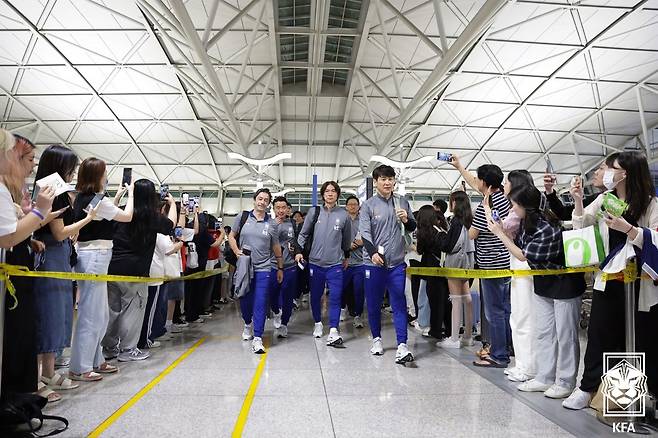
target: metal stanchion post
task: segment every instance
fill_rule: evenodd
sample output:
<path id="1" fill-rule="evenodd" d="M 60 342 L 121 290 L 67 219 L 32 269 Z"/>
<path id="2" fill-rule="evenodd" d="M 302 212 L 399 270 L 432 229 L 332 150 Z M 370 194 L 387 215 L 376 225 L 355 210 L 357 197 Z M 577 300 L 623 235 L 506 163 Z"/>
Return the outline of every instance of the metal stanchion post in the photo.
<path id="1" fill-rule="evenodd" d="M 0 278 L 0 393 L 1 395 L 2 369 L 3 356 L 4 336 L 5 305 L 6 297 L 6 285 L 3 278 Z M 0 248 L 0 263 L 5 263 L 6 255 L 6 251 L 4 248 Z"/>

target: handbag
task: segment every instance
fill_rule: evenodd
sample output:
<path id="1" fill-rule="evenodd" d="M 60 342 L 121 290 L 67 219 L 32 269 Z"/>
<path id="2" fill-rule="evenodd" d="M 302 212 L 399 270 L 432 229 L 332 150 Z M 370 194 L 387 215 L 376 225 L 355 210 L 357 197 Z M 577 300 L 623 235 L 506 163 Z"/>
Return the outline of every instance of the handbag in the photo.
<path id="1" fill-rule="evenodd" d="M 566 231 L 562 232 L 565 260 L 566 267 L 582 267 L 600 264 L 605 258 L 605 251 L 598 223 L 584 228 Z"/>
<path id="2" fill-rule="evenodd" d="M 198 262 L 199 258 L 198 257 L 198 253 L 196 249 L 196 245 L 192 242 L 189 242 L 187 246 L 188 248 L 188 252 L 186 262 L 186 267 L 189 269 L 194 269 L 198 268 L 199 264 Z"/>
<path id="3" fill-rule="evenodd" d="M 46 437 L 56 435 L 61 433 L 68 429 L 69 424 L 67 419 L 59 416 L 43 415 L 42 410 L 47 403 L 47 399 L 38 395 L 27 393 L 14 393 L 8 395 L 6 400 L 0 406 L 0 435 L 4 436 L 23 437 Z M 54 420 L 63 424 L 63 427 L 55 429 L 48 433 L 42 434 L 38 433 L 42 428 L 44 424 L 44 420 Z M 37 420 L 38 424 L 34 424 L 33 420 Z"/>

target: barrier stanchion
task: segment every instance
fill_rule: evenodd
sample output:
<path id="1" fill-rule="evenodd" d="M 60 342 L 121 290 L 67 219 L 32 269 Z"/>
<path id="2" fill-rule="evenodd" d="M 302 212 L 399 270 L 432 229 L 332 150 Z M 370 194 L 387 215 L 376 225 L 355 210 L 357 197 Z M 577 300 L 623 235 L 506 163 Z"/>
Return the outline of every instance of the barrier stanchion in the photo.
<path id="1" fill-rule="evenodd" d="M 3 361 L 4 331 L 5 312 L 6 290 L 6 285 L 4 279 L 4 277 L 0 276 L 0 395 L 2 390 L 2 365 Z M 0 263 L 5 263 L 6 254 L 6 250 L 4 248 L 0 248 Z"/>

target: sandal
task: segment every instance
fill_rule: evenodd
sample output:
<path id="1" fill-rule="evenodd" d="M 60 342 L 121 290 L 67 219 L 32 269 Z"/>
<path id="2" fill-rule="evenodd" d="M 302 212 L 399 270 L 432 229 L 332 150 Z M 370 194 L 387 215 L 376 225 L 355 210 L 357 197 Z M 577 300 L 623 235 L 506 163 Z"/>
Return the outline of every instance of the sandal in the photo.
<path id="1" fill-rule="evenodd" d="M 506 364 L 499 363 L 489 357 L 485 357 L 478 361 L 473 361 L 473 365 L 477 367 L 492 368 L 507 368 L 508 365 Z"/>
<path id="2" fill-rule="evenodd" d="M 95 372 L 101 374 L 112 374 L 118 372 L 118 367 L 108 364 L 110 363 L 105 362 L 99 367 L 94 369 Z"/>
<path id="3" fill-rule="evenodd" d="M 42 397 L 46 398 L 48 403 L 55 403 L 62 400 L 62 396 L 58 393 L 49 388 L 45 383 L 39 382 L 38 386 L 38 390 L 36 394 Z"/>
<path id="4" fill-rule="evenodd" d="M 70 379 L 57 373 L 56 373 L 50 378 L 45 376 L 41 376 L 41 382 L 47 385 L 52 389 L 57 390 L 69 390 L 74 389 L 79 387 L 79 384 L 75 383 Z"/>
<path id="5" fill-rule="evenodd" d="M 71 380 L 80 381 L 91 382 L 98 381 L 102 380 L 103 377 L 99 374 L 95 372 L 92 371 L 90 372 L 78 374 L 71 372 L 69 372 L 69 377 Z"/>
<path id="6" fill-rule="evenodd" d="M 478 359 L 482 360 L 490 355 L 490 346 L 488 343 L 487 345 L 483 345 L 483 347 L 475 353 L 478 358 Z"/>

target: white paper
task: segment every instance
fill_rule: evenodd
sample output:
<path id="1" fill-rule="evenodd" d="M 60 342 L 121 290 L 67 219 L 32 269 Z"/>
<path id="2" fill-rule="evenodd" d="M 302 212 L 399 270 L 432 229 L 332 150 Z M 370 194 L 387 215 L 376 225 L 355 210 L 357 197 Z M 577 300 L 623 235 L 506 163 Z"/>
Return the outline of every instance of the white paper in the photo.
<path id="1" fill-rule="evenodd" d="M 54 173 L 36 181 L 36 185 L 40 188 L 44 188 L 48 186 L 52 187 L 55 191 L 55 196 L 58 196 L 66 192 L 73 191 L 74 189 L 71 185 L 66 183 L 61 177 L 58 173 Z"/>

